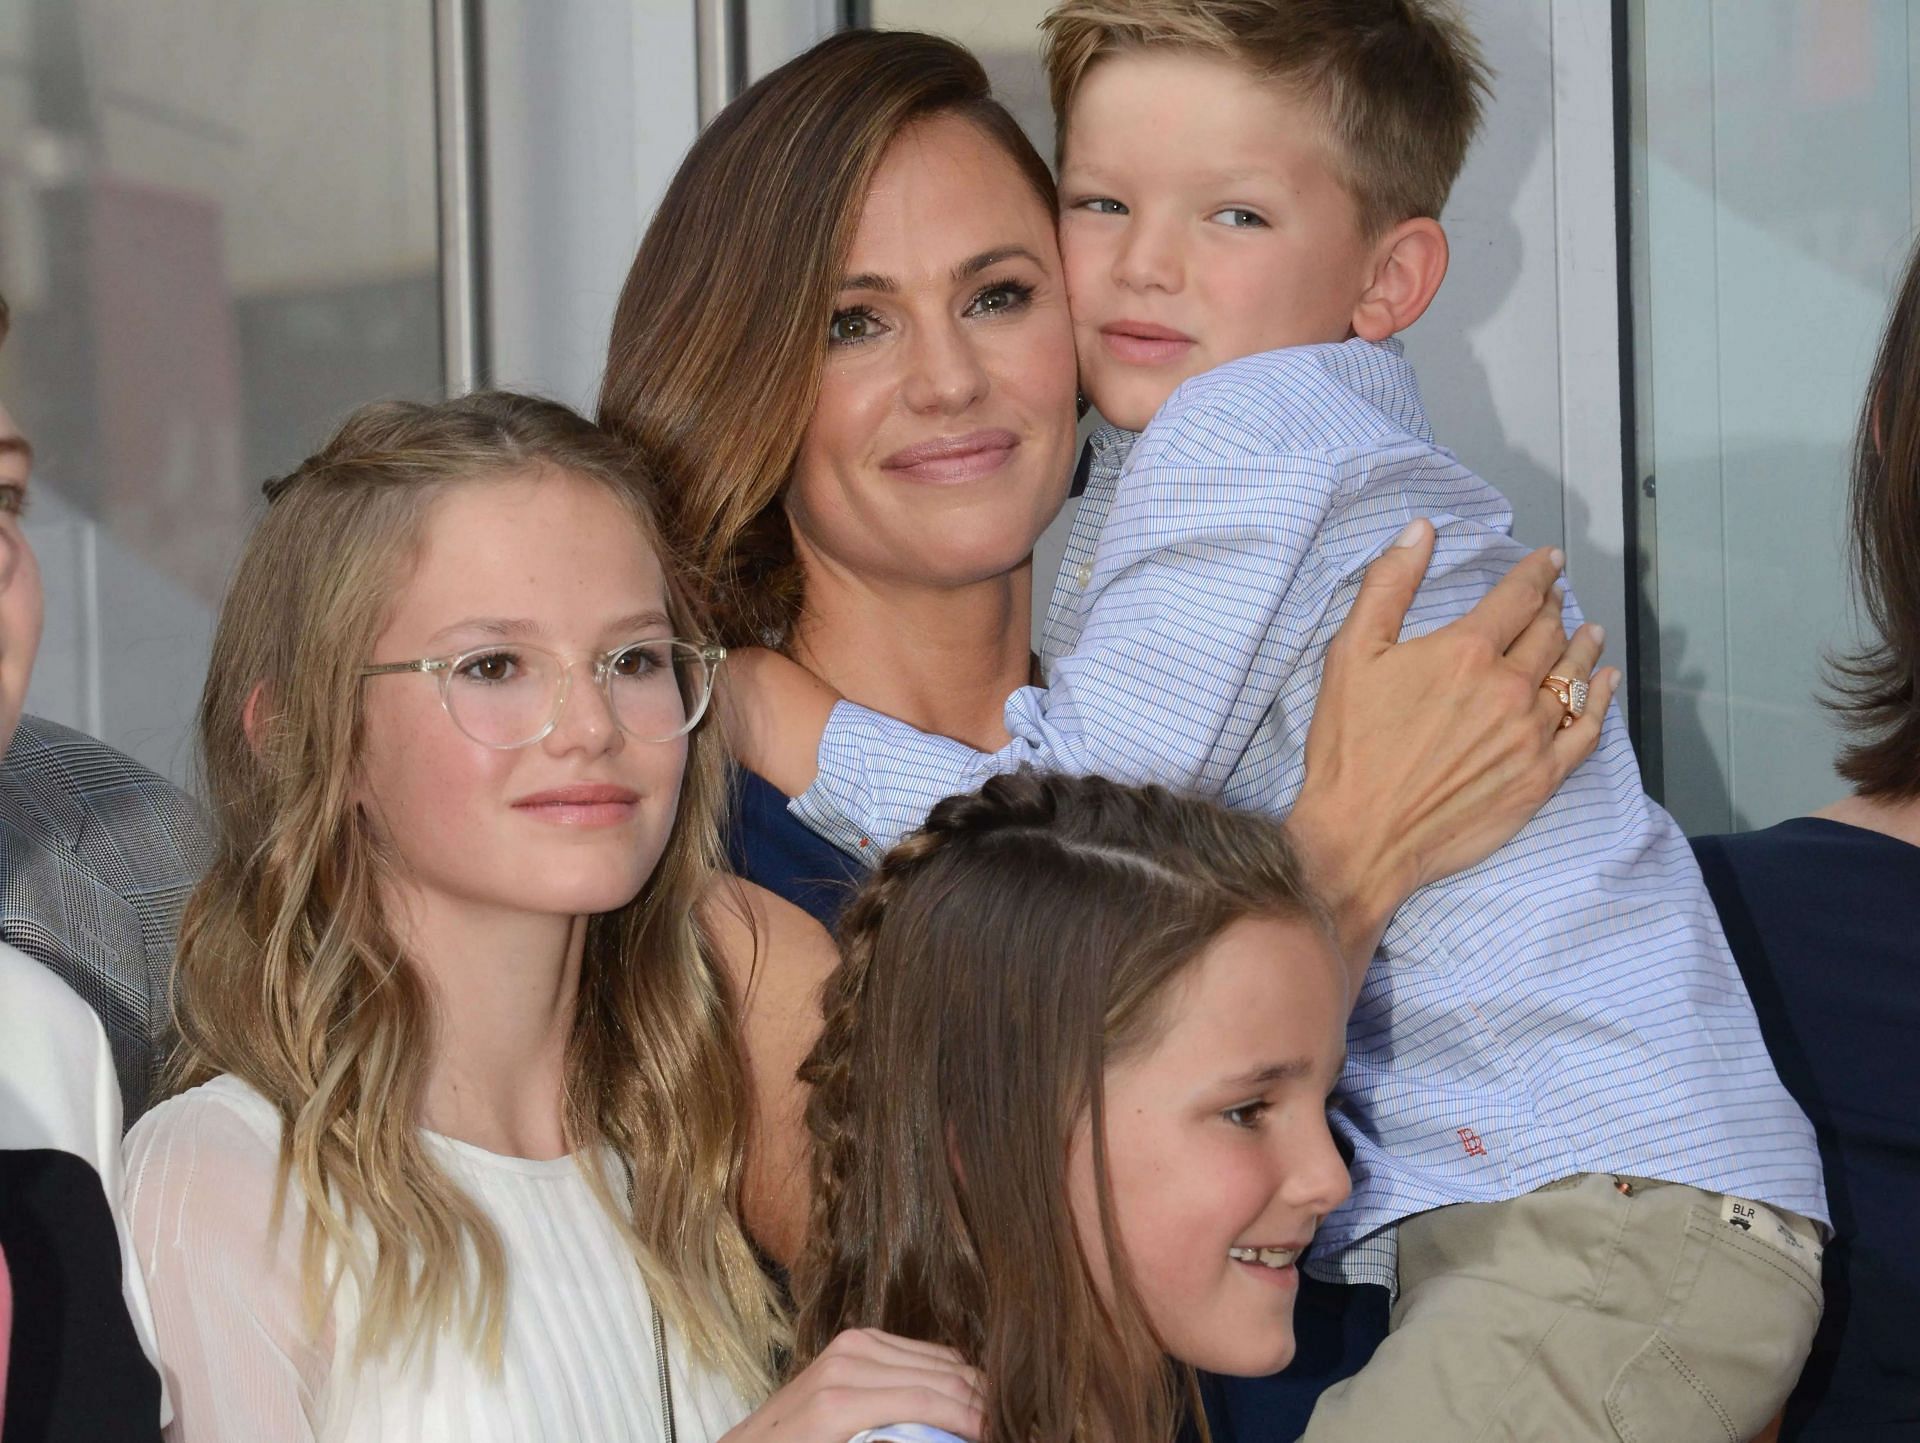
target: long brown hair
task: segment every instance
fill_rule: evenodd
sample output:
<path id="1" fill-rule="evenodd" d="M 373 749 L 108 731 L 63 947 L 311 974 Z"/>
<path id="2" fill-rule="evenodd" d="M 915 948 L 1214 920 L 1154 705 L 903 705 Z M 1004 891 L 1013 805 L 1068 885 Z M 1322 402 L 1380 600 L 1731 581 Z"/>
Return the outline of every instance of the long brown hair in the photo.
<path id="1" fill-rule="evenodd" d="M 994 99 L 980 62 L 954 42 L 913 31 L 851 31 L 831 37 L 757 82 L 708 126 L 682 163 L 640 245 L 616 310 L 598 413 L 601 424 L 637 442 L 661 463 L 663 520 L 704 584 L 723 644 L 783 644 L 801 606 L 803 588 L 782 496 L 818 396 L 826 351 L 826 331 L 873 176 L 893 141 L 910 125 L 947 114 L 965 117 L 1008 154 L 1051 216 L 1056 206 L 1052 177 L 1014 120 Z"/>
<path id="2" fill-rule="evenodd" d="M 358 410 L 317 454 L 269 489 L 272 501 L 250 538 L 221 612 L 199 716 L 202 769 L 218 827 L 216 859 L 186 907 L 177 966 L 177 1090 L 231 1072 L 269 1099 L 284 1119 L 280 1186 L 296 1185 L 306 1206 L 301 1265 L 310 1326 L 317 1326 L 344 1275 L 361 1295 L 360 1352 L 426 1345 L 448 1325 L 485 1356 L 498 1357 L 508 1289 L 501 1243 L 485 1215 L 434 1162 L 418 1131 L 435 1030 L 427 984 L 407 963 L 380 898 L 391 861 L 353 797 L 364 728 L 360 676 L 439 495 L 452 487 L 554 470 L 600 484 L 626 506 L 666 570 L 669 613 L 680 635 L 698 636 L 702 621 L 659 541 L 643 472 L 629 449 L 561 405 L 525 397 L 485 392 L 434 405 L 381 403 Z M 632 1219 L 597 1167 L 582 1169 L 628 1239 L 655 1299 L 700 1354 L 747 1390 L 764 1385 L 781 1318 L 735 1213 L 750 1099 L 729 987 L 694 918 L 719 864 L 716 820 L 723 792 L 719 735 L 706 725 L 692 733 L 678 812 L 652 878 L 629 905 L 589 920 L 567 1065 L 564 1123 L 569 1146 L 591 1155 L 608 1146 L 630 1166 L 642 1207 Z M 251 703 L 259 713 L 252 737 L 242 721 Z"/>
<path id="3" fill-rule="evenodd" d="M 1852 567 L 1860 598 L 1876 636 L 1856 651 L 1831 657 L 1832 704 L 1858 739 L 1842 751 L 1836 769 L 1864 795 L 1896 802 L 1920 798 L 1920 594 L 1920 243 L 1916 243 L 1907 263 L 1872 372 L 1855 433 L 1850 493 Z"/>
<path id="4" fill-rule="evenodd" d="M 1153 788 L 1023 772 L 990 780 L 978 793 L 941 802 L 924 827 L 890 852 L 850 905 L 842 924 L 842 962 L 827 987 L 825 1030 L 800 1075 L 814 1087 L 807 1118 L 815 1143 L 814 1225 L 799 1275 L 798 1362 L 805 1363 L 846 1327 L 873 1327 L 951 1346 L 984 1371 L 988 1387 L 986 1443 L 1063 1443 L 1085 1437 L 1160 1443 L 1173 1437 L 1181 1382 L 1143 1313 L 1117 1245 L 1105 1166 L 1104 1069 L 1158 1037 L 1170 986 L 1232 921 L 1252 915 L 1325 921 L 1275 823 Z M 1068 1139 L 1082 1118 L 1089 1120 L 1104 1237 L 1080 1236 L 1068 1202 Z M 1086 1256 L 1105 1248 L 1116 1281 L 1109 1304 L 1089 1277 Z"/>

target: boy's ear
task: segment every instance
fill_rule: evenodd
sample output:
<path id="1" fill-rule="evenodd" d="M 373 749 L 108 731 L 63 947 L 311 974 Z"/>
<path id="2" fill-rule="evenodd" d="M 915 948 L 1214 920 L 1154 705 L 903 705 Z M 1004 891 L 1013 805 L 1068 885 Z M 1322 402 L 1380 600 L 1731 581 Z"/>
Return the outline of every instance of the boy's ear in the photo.
<path id="1" fill-rule="evenodd" d="M 1374 244 L 1372 280 L 1353 310 L 1352 325 L 1355 335 L 1376 343 L 1410 327 L 1428 307 L 1445 277 L 1450 252 L 1444 231 L 1435 219 L 1415 216 L 1391 228 Z"/>

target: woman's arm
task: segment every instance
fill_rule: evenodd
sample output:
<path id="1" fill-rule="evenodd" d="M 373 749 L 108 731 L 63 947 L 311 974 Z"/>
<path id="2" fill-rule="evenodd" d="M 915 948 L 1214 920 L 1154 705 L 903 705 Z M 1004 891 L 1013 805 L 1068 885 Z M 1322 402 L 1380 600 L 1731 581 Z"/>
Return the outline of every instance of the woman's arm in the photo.
<path id="1" fill-rule="evenodd" d="M 299 1269 L 301 1214 L 292 1194 L 274 1231 L 276 1153 L 247 1120 L 217 1102 L 195 1099 L 167 1104 L 147 1115 L 128 1137 L 125 1150 L 125 1203 L 136 1259 L 145 1280 L 157 1335 L 161 1367 L 175 1415 L 164 1436 L 172 1443 L 256 1438 L 311 1443 L 331 1356 L 331 1324 L 314 1336 L 304 1324 Z"/>
<path id="2" fill-rule="evenodd" d="M 748 1143 L 742 1202 L 744 1221 L 752 1238 L 775 1262 L 791 1267 L 804 1239 L 808 1213 L 808 1139 L 804 1119 L 807 1092 L 794 1075 L 816 1039 L 821 1024 L 820 989 L 838 960 L 832 939 L 812 917 L 772 893 L 734 876 L 718 879 L 702 916 L 707 933 L 728 973 L 739 1012 L 754 1107 Z"/>

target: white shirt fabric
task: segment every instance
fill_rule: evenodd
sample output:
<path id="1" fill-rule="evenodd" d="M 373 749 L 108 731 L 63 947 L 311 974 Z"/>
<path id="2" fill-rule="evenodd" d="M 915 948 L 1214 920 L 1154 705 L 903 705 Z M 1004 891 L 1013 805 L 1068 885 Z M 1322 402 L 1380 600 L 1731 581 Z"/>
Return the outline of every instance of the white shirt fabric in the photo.
<path id="1" fill-rule="evenodd" d="M 140 1271 L 135 1264 L 121 1203 L 121 1095 L 107 1034 L 89 1006 L 45 965 L 0 941 L 0 1150 L 52 1150 L 68 1153 L 90 1164 L 97 1171 L 120 1238 L 122 1289 L 140 1346 L 158 1367 L 155 1331 Z M 162 1388 L 162 1422 L 168 1415 L 167 1396 Z"/>
<path id="2" fill-rule="evenodd" d="M 152 1299 L 162 1362 L 177 1418 L 165 1436 L 176 1443 L 374 1443 L 612 1443 L 663 1439 L 648 1293 L 631 1255 L 572 1157 L 546 1161 L 497 1155 L 438 1135 L 426 1134 L 437 1161 L 487 1215 L 500 1235 L 507 1265 L 508 1295 L 503 1365 L 495 1372 L 449 1331 L 428 1360 L 354 1359 L 356 1292 L 347 1279 L 318 1337 L 304 1326 L 299 1261 L 305 1203 L 289 1183 L 277 1237 L 270 1226 L 282 1126 L 275 1108 L 240 1079 L 224 1075 L 159 1105 L 126 1138 L 126 1203 L 136 1254 Z M 669 1353 L 678 1436 L 685 1443 L 711 1443 L 745 1416 L 749 1408 L 724 1378 L 693 1362 L 669 1329 Z"/>

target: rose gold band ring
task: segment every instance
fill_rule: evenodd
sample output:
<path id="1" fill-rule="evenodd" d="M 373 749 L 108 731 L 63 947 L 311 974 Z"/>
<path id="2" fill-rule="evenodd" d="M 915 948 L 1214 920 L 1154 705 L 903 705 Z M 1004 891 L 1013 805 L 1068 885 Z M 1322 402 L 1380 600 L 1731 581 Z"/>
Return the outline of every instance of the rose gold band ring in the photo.
<path id="1" fill-rule="evenodd" d="M 1558 674 L 1549 674 L 1541 684 L 1542 689 L 1549 691 L 1560 703 L 1565 711 L 1559 724 L 1562 729 L 1570 726 L 1586 712 L 1591 684 L 1587 681 L 1568 677 Z"/>

